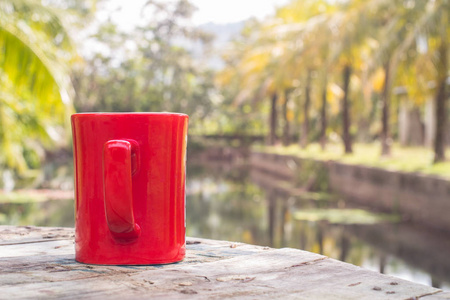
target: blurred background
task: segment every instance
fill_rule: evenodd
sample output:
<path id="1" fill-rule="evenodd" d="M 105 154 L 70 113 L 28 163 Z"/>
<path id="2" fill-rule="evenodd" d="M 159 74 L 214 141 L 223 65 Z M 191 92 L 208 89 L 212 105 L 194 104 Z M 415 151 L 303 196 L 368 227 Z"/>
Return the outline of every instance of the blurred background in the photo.
<path id="1" fill-rule="evenodd" d="M 183 112 L 190 115 L 188 150 L 187 190 L 187 235 L 279 247 L 292 247 L 319 253 L 387 274 L 450 290 L 450 168 L 448 147 L 450 140 L 448 116 L 450 0 L 266 0 L 262 1 L 152 0 L 127 1 L 109 0 L 0 0 L 0 225 L 73 226 L 73 171 L 70 116 L 74 112 L 163 111 Z"/>

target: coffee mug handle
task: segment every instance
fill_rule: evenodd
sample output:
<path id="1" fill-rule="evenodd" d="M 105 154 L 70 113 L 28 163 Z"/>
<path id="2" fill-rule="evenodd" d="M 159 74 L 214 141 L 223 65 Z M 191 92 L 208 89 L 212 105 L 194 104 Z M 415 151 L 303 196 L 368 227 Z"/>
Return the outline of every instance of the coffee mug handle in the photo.
<path id="1" fill-rule="evenodd" d="M 115 238 L 124 239 L 132 239 L 140 236 L 140 227 L 135 221 L 133 209 L 132 182 L 132 176 L 138 171 L 139 163 L 139 147 L 137 142 L 133 140 L 109 140 L 104 144 L 103 153 L 103 169 L 104 197 L 106 220 L 110 231 Z"/>

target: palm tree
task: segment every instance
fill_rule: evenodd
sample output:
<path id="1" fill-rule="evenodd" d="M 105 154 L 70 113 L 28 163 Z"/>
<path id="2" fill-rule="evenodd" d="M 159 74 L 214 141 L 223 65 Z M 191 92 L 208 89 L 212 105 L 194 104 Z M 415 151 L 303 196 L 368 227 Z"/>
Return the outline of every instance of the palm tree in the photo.
<path id="1" fill-rule="evenodd" d="M 304 148 L 308 143 L 310 124 L 310 108 L 317 106 L 312 96 L 313 85 L 317 82 L 313 78 L 313 74 L 321 73 L 321 77 L 326 79 L 327 75 L 322 69 L 328 69 L 328 47 L 332 32 L 328 22 L 335 7 L 326 1 L 304 1 L 296 0 L 277 11 L 275 17 L 262 24 L 258 24 L 250 27 L 253 34 L 246 37 L 243 42 L 235 44 L 234 51 L 236 58 L 224 72 L 228 73 L 232 68 L 236 70 L 234 78 L 239 77 L 240 90 L 234 102 L 241 103 L 248 100 L 253 102 L 266 98 L 270 98 L 269 128 L 268 143 L 273 144 L 278 140 L 277 133 L 278 122 L 283 124 L 283 144 L 287 145 L 290 141 L 290 122 L 293 115 L 289 103 L 295 95 L 303 94 L 301 102 L 297 105 L 297 109 L 302 112 L 302 118 L 300 134 L 300 143 Z M 325 93 L 322 112 L 326 112 L 326 96 L 327 84 L 319 86 Z M 326 114 L 322 113 L 322 126 L 326 126 Z M 279 117 L 278 104 L 282 104 L 281 119 Z M 323 136 L 326 132 L 326 128 L 322 128 Z M 228 85 L 230 81 L 226 81 L 223 85 Z M 301 88 L 305 92 L 299 92 Z M 234 76 L 224 76 L 230 78 Z"/>
<path id="2" fill-rule="evenodd" d="M 342 72 L 342 86 L 343 94 L 341 106 L 342 130 L 342 137 L 345 153 L 353 153 L 352 138 L 350 131 L 351 127 L 351 116 L 350 81 L 356 70 L 360 70 L 362 62 L 361 53 L 361 48 L 365 42 L 366 34 L 365 29 L 367 25 L 366 15 L 375 1 L 351 1 L 345 2 L 340 6 L 340 11 L 336 12 L 329 21 L 329 26 L 335 29 L 336 32 L 332 35 L 333 44 L 330 48 L 330 53 L 329 64 L 334 68 Z"/>
<path id="3" fill-rule="evenodd" d="M 303 148 L 307 147 L 308 143 L 309 127 L 310 120 L 309 120 L 311 101 L 311 92 L 312 70 L 307 68 L 306 73 L 306 78 L 304 95 L 303 116 L 302 132 L 300 140 L 300 144 Z"/>
<path id="4" fill-rule="evenodd" d="M 389 156 L 391 152 L 390 141 L 390 101 L 392 81 L 394 69 L 398 66 L 392 63 L 392 58 L 396 43 L 404 37 L 405 26 L 399 26 L 400 19 L 396 10 L 391 6 L 398 5 L 395 1 L 391 2 L 387 2 L 381 1 L 375 5 L 375 8 L 370 10 L 367 16 L 370 25 L 366 33 L 368 39 L 372 39 L 373 42 L 378 48 L 371 56 L 370 60 L 367 65 L 366 74 L 383 74 L 383 79 L 382 86 L 380 91 L 381 95 L 380 99 L 381 113 L 381 128 L 380 137 L 382 149 L 381 156 Z M 387 39 L 387 32 L 394 27 L 398 27 L 402 29 L 397 36 L 391 36 Z M 379 73 L 381 67 L 382 72 Z"/>
<path id="5" fill-rule="evenodd" d="M 67 65 L 73 54 L 73 45 L 61 17 L 61 13 L 48 6 L 42 5 L 40 1 L 26 0 L 0 0 L 0 151 L 0 165 L 13 169 L 21 173 L 25 172 L 29 167 L 24 155 L 28 153 L 36 153 L 36 148 L 40 145 L 52 145 L 64 139 L 70 114 L 73 110 L 70 97 L 72 90 Z"/>
<path id="6" fill-rule="evenodd" d="M 447 13 L 441 12 L 447 16 L 443 17 L 439 27 L 440 39 L 439 46 L 437 50 L 436 79 L 436 93 L 435 97 L 436 109 L 436 134 L 434 144 L 434 151 L 435 153 L 434 162 L 440 162 L 445 160 L 445 136 L 447 124 L 447 102 L 448 100 L 447 83 L 449 65 L 448 60 L 448 46 L 447 41 L 449 36 L 445 33 L 449 31 L 445 27 L 448 23 L 448 9 Z"/>
<path id="7" fill-rule="evenodd" d="M 242 41 L 235 42 L 234 47 L 229 52 L 227 57 L 230 62 L 225 70 L 219 74 L 219 78 L 227 78 L 221 81 L 221 85 L 226 86 L 230 84 L 232 78 L 239 78 L 238 86 L 239 90 L 235 98 L 234 103 L 240 105 L 246 102 L 250 102 L 253 104 L 260 103 L 267 99 L 270 100 L 268 121 L 269 125 L 269 129 L 267 139 L 268 145 L 273 145 L 277 143 L 278 139 L 277 131 L 279 123 L 279 105 L 283 100 L 283 112 L 284 132 L 288 132 L 288 122 L 286 118 L 289 97 L 286 96 L 286 91 L 292 88 L 292 81 L 291 76 L 294 67 L 290 57 L 284 55 L 287 41 L 278 39 L 270 34 L 277 24 L 268 23 L 263 25 L 259 24 L 247 24 L 253 33 L 249 36 L 244 36 Z M 234 75 L 223 75 L 229 73 Z"/>
<path id="8" fill-rule="evenodd" d="M 421 73 L 434 73 L 435 94 L 434 99 L 435 103 L 436 129 L 434 141 L 435 162 L 445 161 L 445 133 L 447 121 L 447 102 L 448 94 L 446 88 L 446 81 L 448 77 L 448 40 L 450 36 L 448 11 L 450 10 L 450 2 L 447 0 L 425 1 L 416 0 L 407 2 L 401 1 L 384 2 L 375 9 L 375 18 L 385 14 L 386 20 L 380 28 L 379 48 L 373 56 L 373 61 L 383 65 L 385 75 L 384 86 L 382 94 L 382 154 L 389 154 L 389 147 L 386 141 L 389 136 L 389 108 L 390 88 L 395 78 L 395 71 L 399 65 L 405 62 L 406 58 L 411 51 L 415 53 L 415 59 L 405 63 L 412 64 L 417 63 L 417 67 L 421 68 Z M 435 70 L 424 70 L 425 61 L 432 61 Z M 422 83 L 417 82 L 417 86 L 426 86 Z M 419 80 L 424 81 L 423 76 Z"/>
<path id="9" fill-rule="evenodd" d="M 447 125 L 447 103 L 448 99 L 447 82 L 449 66 L 448 59 L 448 41 L 450 36 L 449 21 L 450 1 L 447 0 L 429 1 L 421 8 L 421 1 L 417 1 L 415 9 L 420 15 L 419 19 L 414 23 L 414 28 L 399 47 L 400 52 L 412 46 L 414 40 L 418 39 L 421 36 L 427 36 L 428 50 L 425 54 L 435 64 L 435 73 L 434 78 L 435 86 L 436 130 L 434 141 L 434 163 L 445 161 L 445 136 Z"/>
<path id="10" fill-rule="evenodd" d="M 344 93 L 342 101 L 342 123 L 343 121 L 342 130 L 342 136 L 344 144 L 345 153 L 353 153 L 352 146 L 352 141 L 350 133 L 350 110 L 349 89 L 350 81 L 352 70 L 351 63 L 344 64 L 343 73 L 343 91 Z"/>
<path id="11" fill-rule="evenodd" d="M 328 44 L 331 32 L 327 23 L 335 7 L 326 1 L 304 1 L 296 0 L 277 11 L 276 17 L 282 21 L 273 27 L 271 35 L 275 35 L 284 41 L 285 50 L 283 55 L 288 62 L 289 69 L 284 66 L 280 66 L 285 73 L 290 70 L 290 79 L 301 83 L 295 86 L 296 89 L 303 89 L 302 95 L 303 100 L 299 101 L 298 110 L 302 113 L 302 118 L 299 143 L 302 147 L 306 147 L 309 142 L 310 120 L 310 111 L 315 101 L 312 97 L 312 91 L 317 80 L 313 80 L 313 74 L 320 73 L 325 73 L 320 70 L 325 68 L 328 50 Z M 323 119 L 322 125 L 327 123 L 325 119 Z M 325 118 L 325 114 L 320 115 Z M 326 102 L 324 107 L 326 110 Z"/>

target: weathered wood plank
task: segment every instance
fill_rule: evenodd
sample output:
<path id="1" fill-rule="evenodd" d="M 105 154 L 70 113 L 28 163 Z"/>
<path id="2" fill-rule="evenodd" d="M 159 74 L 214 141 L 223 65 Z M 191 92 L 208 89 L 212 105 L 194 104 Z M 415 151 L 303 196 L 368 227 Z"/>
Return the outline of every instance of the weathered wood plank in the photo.
<path id="1" fill-rule="evenodd" d="M 25 226 L 0 226 L 0 246 L 5 245 L 9 245 L 27 243 L 41 242 L 53 240 L 65 240 L 69 239 L 73 240 L 74 234 L 74 228 L 65 228 Z"/>
<path id="2" fill-rule="evenodd" d="M 419 299 L 428 300 L 439 300 L 450 299 L 450 292 L 440 292 L 442 293 L 438 293 L 430 295 L 425 296 Z"/>
<path id="3" fill-rule="evenodd" d="M 183 262 L 159 266 L 104 266 L 80 264 L 74 261 L 73 229 L 24 228 L 0 227 L 0 276 L 1 298 L 15 298 L 102 299 L 107 297 L 112 299 L 133 298 L 180 298 L 187 295 L 197 299 L 211 298 L 215 299 L 239 297 L 244 299 L 265 298 L 308 299 L 405 299 L 426 296 L 425 299 L 444 299 L 450 295 L 437 289 L 377 273 L 316 254 L 294 249 L 276 249 L 229 242 L 187 238 L 187 257 Z M 57 235 L 60 240 L 45 240 L 44 236 Z"/>

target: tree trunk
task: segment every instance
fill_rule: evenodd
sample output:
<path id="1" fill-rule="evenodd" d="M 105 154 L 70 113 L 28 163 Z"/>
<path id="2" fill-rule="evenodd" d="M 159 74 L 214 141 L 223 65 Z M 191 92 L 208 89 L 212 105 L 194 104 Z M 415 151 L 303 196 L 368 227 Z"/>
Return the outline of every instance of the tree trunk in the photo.
<path id="1" fill-rule="evenodd" d="M 349 253 L 350 251 L 350 245 L 351 247 L 350 241 L 345 231 L 342 233 L 340 249 L 341 247 L 341 253 L 339 259 L 341 261 L 346 261 Z"/>
<path id="2" fill-rule="evenodd" d="M 282 142 L 284 146 L 288 146 L 290 143 L 290 126 L 288 118 L 288 105 L 289 95 L 289 91 L 288 91 L 284 93 L 284 98 L 283 109 L 282 114 L 283 112 L 283 120 L 284 124 L 283 125 L 283 129 Z"/>
<path id="3" fill-rule="evenodd" d="M 445 161 L 445 136 L 447 120 L 447 104 L 447 100 L 446 83 L 448 66 L 447 53 L 447 46 L 445 38 L 441 38 L 439 50 L 439 59 L 440 61 L 437 65 L 437 82 L 435 102 L 436 114 L 436 129 L 434 143 L 434 155 L 435 153 L 434 161 L 435 163 Z"/>
<path id="4" fill-rule="evenodd" d="M 390 94 L 390 60 L 388 59 L 384 67 L 385 74 L 383 91 L 381 100 L 382 106 L 382 122 L 381 141 L 382 147 L 381 156 L 389 156 L 391 153 L 390 141 L 389 130 L 389 116 Z"/>
<path id="5" fill-rule="evenodd" d="M 308 145 L 309 125 L 309 109 L 311 101 L 310 97 L 311 85 L 311 75 L 312 72 L 309 68 L 307 71 L 307 76 L 305 88 L 305 99 L 303 112 L 304 114 L 304 118 L 302 126 L 302 132 L 300 142 L 302 148 L 304 148 Z"/>
<path id="6" fill-rule="evenodd" d="M 327 122 L 327 116 L 326 112 L 327 108 L 327 77 L 325 76 L 323 89 L 322 91 L 322 95 L 321 116 L 321 125 L 320 140 L 321 150 L 325 150 L 327 140 L 326 136 Z"/>
<path id="7" fill-rule="evenodd" d="M 350 130 L 350 123 L 349 108 L 350 104 L 348 99 L 350 78 L 351 74 L 351 66 L 347 64 L 344 68 L 343 72 L 343 76 L 344 86 L 343 85 L 344 94 L 342 104 L 342 110 L 343 132 L 343 138 L 345 153 L 352 153 L 352 145 L 351 138 L 349 130 Z"/>
<path id="8" fill-rule="evenodd" d="M 276 229 L 275 231 L 276 219 L 276 205 L 277 197 L 274 191 L 273 192 L 272 190 L 268 192 L 267 202 L 268 200 L 268 225 L 269 243 L 270 247 L 274 247 L 275 241 L 275 235 Z"/>
<path id="9" fill-rule="evenodd" d="M 269 145 L 275 145 L 277 141 L 276 129 L 277 127 L 277 104 L 278 96 L 276 92 L 272 93 L 271 102 L 270 122 L 270 128 L 269 137 L 268 141 Z"/>

